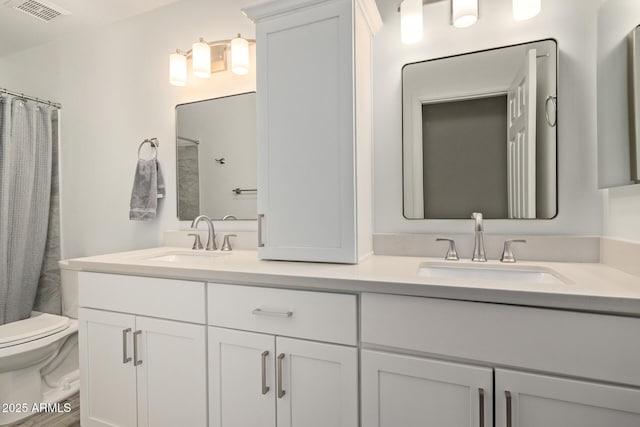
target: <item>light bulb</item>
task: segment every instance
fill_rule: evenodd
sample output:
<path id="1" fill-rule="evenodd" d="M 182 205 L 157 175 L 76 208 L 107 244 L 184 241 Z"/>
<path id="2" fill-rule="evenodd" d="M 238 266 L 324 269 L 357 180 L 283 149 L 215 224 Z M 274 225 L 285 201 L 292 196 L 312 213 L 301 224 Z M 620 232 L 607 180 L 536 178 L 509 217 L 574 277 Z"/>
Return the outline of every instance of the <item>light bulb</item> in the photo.
<path id="1" fill-rule="evenodd" d="M 209 45 L 200 37 L 200 41 L 192 45 L 192 61 L 193 71 L 196 76 L 202 78 L 209 78 L 211 74 L 211 49 Z"/>
<path id="2" fill-rule="evenodd" d="M 248 41 L 244 39 L 238 33 L 238 37 L 231 40 L 230 44 L 231 46 L 231 68 L 233 73 L 240 75 L 244 75 L 248 74 L 249 70 L 249 46 Z"/>
<path id="3" fill-rule="evenodd" d="M 414 44 L 421 40 L 423 36 L 423 4 L 422 0 L 403 0 L 400 7 L 401 23 L 401 40 L 403 44 Z"/>
<path id="4" fill-rule="evenodd" d="M 186 86 L 187 70 L 187 57 L 178 51 L 175 53 L 170 54 L 170 71 L 169 69 L 170 84 L 177 86 Z"/>
<path id="5" fill-rule="evenodd" d="M 452 19 L 454 27 L 461 28 L 468 27 L 474 24 L 478 18 L 478 0 L 452 0 Z"/>
<path id="6" fill-rule="evenodd" d="M 541 9 L 541 0 L 513 0 L 513 18 L 516 20 L 526 20 L 534 17 L 540 13 Z"/>

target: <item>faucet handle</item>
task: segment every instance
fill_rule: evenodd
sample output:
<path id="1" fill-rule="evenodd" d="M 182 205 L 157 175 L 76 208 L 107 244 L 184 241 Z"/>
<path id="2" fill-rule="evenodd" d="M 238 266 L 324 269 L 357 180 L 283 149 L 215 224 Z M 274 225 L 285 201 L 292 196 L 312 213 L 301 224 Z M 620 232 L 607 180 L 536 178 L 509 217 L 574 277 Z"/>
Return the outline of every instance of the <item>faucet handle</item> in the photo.
<path id="1" fill-rule="evenodd" d="M 187 235 L 192 236 L 196 237 L 195 238 L 194 243 L 192 247 L 193 250 L 201 250 L 204 248 L 199 234 L 197 233 L 190 233 Z"/>
<path id="2" fill-rule="evenodd" d="M 523 239 L 507 239 L 504 243 L 504 247 L 502 255 L 500 261 L 506 263 L 515 263 L 516 261 L 511 248 L 512 243 L 526 243 L 527 241 Z"/>
<path id="3" fill-rule="evenodd" d="M 445 241 L 449 242 L 449 247 L 447 252 L 445 256 L 445 260 L 454 261 L 455 261 L 459 260 L 454 239 L 444 238 L 436 238 L 436 241 Z"/>
<path id="4" fill-rule="evenodd" d="M 235 237 L 238 235 L 234 234 L 226 234 L 228 235 L 224 235 L 222 247 L 221 246 L 221 251 L 231 251 L 232 249 L 229 238 L 231 237 Z"/>

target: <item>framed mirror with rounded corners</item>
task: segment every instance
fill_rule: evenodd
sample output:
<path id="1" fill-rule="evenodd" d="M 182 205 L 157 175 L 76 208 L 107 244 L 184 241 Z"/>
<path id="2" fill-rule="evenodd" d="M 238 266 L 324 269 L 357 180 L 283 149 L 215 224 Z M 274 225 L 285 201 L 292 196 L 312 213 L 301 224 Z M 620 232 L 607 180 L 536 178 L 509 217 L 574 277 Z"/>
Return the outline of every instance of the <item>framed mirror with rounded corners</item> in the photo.
<path id="1" fill-rule="evenodd" d="M 402 70 L 403 166 L 403 212 L 406 219 L 468 219 L 473 211 L 481 212 L 489 219 L 552 219 L 558 213 L 557 179 L 557 76 L 558 54 L 557 43 L 553 38 L 408 64 Z"/>

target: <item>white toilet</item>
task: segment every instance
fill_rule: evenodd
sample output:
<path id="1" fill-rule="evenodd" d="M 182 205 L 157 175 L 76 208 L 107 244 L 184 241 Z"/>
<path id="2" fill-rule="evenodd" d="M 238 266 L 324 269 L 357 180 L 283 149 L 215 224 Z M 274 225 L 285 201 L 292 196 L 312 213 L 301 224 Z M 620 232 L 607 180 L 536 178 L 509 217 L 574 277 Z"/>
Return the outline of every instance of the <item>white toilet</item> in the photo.
<path id="1" fill-rule="evenodd" d="M 31 415 L 34 404 L 53 403 L 67 398 L 79 391 L 78 331 L 77 314 L 78 290 L 77 271 L 69 269 L 66 262 L 60 261 L 63 316 L 33 312 L 30 318 L 0 326 L 0 404 L 4 405 L 0 410 L 0 426 L 7 424 Z"/>

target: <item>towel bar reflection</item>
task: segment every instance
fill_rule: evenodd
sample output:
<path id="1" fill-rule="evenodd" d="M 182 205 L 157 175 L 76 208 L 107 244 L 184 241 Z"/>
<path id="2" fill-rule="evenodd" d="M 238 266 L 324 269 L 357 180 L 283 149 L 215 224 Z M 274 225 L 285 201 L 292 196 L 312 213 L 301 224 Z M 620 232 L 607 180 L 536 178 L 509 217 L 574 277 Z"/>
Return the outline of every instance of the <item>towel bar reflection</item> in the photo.
<path id="1" fill-rule="evenodd" d="M 231 191 L 234 193 L 238 195 L 239 195 L 246 192 L 257 192 L 257 189 L 247 189 L 235 188 Z"/>

